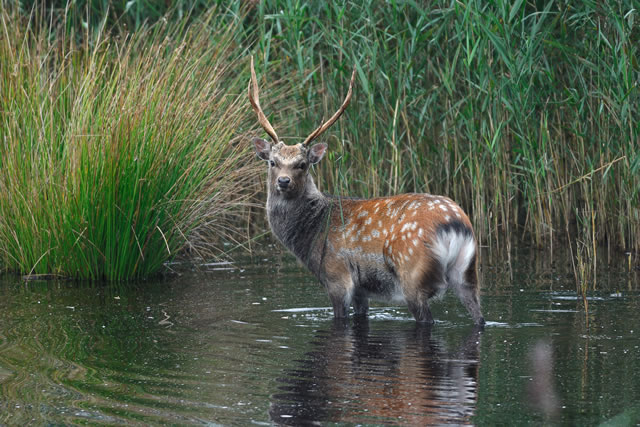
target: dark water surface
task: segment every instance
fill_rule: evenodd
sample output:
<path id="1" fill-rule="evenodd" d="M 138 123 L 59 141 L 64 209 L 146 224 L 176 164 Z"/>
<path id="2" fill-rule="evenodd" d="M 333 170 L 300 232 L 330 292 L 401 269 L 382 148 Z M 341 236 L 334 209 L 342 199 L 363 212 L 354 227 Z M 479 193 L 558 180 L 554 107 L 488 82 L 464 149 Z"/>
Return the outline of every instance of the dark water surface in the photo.
<path id="1" fill-rule="evenodd" d="M 578 297 L 567 257 L 545 252 L 521 250 L 514 254 L 510 264 L 482 257 L 483 308 L 489 325 L 482 331 L 476 330 L 452 293 L 432 307 L 437 323 L 433 328 L 418 328 L 404 307 L 373 306 L 368 321 L 334 324 L 325 294 L 308 273 L 278 249 L 275 254 L 238 259 L 232 264 L 211 264 L 164 280 L 125 289 L 60 282 L 23 282 L 13 276 L 0 277 L 0 424 L 201 424 L 205 425 L 324 424 L 501 424 L 636 425 L 640 420 L 640 275 L 621 258 L 599 268 L 596 292 L 590 292 L 588 320 Z"/>

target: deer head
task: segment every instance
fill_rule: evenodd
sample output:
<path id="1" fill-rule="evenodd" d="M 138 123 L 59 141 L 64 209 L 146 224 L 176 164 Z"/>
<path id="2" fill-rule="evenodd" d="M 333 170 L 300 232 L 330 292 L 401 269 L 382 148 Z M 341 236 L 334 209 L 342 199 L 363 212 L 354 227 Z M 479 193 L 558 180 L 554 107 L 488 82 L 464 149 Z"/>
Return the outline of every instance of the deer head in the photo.
<path id="1" fill-rule="evenodd" d="M 268 162 L 269 168 L 268 178 L 269 182 L 269 191 L 279 194 L 286 198 L 294 198 L 304 191 L 310 165 L 317 163 L 322 159 L 327 149 L 327 145 L 323 143 L 309 145 L 335 123 L 345 110 L 351 99 L 353 86 L 355 78 L 355 66 L 352 74 L 347 95 L 338 111 L 327 121 L 322 124 L 316 129 L 301 143 L 293 145 L 287 145 L 280 141 L 273 127 L 269 122 L 261 108 L 259 100 L 259 90 L 253 61 L 251 57 L 251 78 L 248 89 L 249 99 L 252 106 L 258 117 L 259 123 L 271 138 L 272 143 L 260 138 L 254 138 L 253 143 L 258 157 Z"/>

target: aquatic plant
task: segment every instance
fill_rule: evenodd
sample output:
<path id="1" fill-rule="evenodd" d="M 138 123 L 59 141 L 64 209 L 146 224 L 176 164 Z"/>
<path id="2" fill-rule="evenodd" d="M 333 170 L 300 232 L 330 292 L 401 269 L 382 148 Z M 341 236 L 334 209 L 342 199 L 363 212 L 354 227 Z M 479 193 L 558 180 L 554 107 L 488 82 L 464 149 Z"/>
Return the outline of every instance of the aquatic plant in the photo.
<path id="1" fill-rule="evenodd" d="M 254 125 L 245 109 L 247 73 L 243 52 L 234 41 L 237 18 L 211 10 L 187 27 L 184 20 L 142 28 L 133 34 L 112 38 L 104 28 L 88 31 L 81 46 L 76 44 L 77 37 L 63 24 L 49 24 L 48 17 L 35 14 L 26 17 L 13 8 L 3 8 L 0 19 L 0 190 L 0 264 L 8 270 L 31 274 L 55 274 L 80 278 L 119 280 L 145 277 L 156 272 L 186 244 L 195 251 L 210 249 L 215 242 L 197 236 L 232 232 L 228 222 L 246 206 L 258 180 L 255 162 L 247 162 L 249 144 L 240 131 Z"/>

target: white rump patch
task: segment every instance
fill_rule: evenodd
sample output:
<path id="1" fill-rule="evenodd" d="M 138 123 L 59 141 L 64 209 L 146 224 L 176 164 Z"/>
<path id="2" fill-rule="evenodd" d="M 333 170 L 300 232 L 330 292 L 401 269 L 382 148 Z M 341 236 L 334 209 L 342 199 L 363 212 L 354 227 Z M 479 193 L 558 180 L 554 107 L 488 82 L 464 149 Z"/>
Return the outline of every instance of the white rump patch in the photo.
<path id="1" fill-rule="evenodd" d="M 460 233 L 454 230 L 446 232 L 439 232 L 431 248 L 436 259 L 438 259 L 443 268 L 445 276 L 449 278 L 449 282 L 455 285 L 464 283 L 464 275 L 475 255 L 476 248 L 476 244 L 473 237 L 469 234 Z"/>

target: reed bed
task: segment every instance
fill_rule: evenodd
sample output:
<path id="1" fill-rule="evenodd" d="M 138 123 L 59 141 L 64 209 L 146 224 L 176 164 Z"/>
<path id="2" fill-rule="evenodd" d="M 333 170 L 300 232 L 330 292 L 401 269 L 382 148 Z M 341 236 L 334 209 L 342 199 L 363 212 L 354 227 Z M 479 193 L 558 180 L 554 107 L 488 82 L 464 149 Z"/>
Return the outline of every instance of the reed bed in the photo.
<path id="1" fill-rule="evenodd" d="M 592 253 L 596 243 L 638 252 L 640 248 L 640 66 L 640 11 L 634 1 L 600 2 L 584 0 L 578 2 L 472 1 L 395 2 L 365 1 L 317 2 L 289 0 L 267 0 L 256 5 L 247 26 L 255 34 L 258 55 L 269 78 L 289 78 L 307 108 L 296 115 L 278 114 L 279 104 L 264 109 L 273 113 L 272 123 L 292 123 L 289 142 L 297 142 L 333 112 L 344 95 L 352 65 L 357 69 L 358 80 L 353 101 L 328 140 L 332 152 L 321 168 L 321 184 L 330 191 L 361 196 L 374 196 L 412 191 L 449 194 L 469 211 L 481 242 L 491 248 L 508 247 L 513 237 L 529 240 L 541 247 L 553 247 L 554 242 L 571 242 L 573 252 Z"/>
<path id="2" fill-rule="evenodd" d="M 214 242 L 197 236 L 232 233 L 236 227 L 233 215 L 240 215 L 256 190 L 259 166 L 253 161 L 245 131 L 253 126 L 245 107 L 247 68 L 242 48 L 234 41 L 237 19 L 212 9 L 187 26 L 185 19 L 166 24 L 161 21 L 132 33 L 113 37 L 103 28 L 88 28 L 84 34 L 77 34 L 63 22 L 56 25 L 52 15 L 32 13 L 29 17 L 5 4 L 0 19 L 0 264 L 4 269 L 30 274 L 51 274 L 79 278 L 116 280 L 142 278 L 157 272 L 186 245 L 196 252 L 212 253 Z"/>

